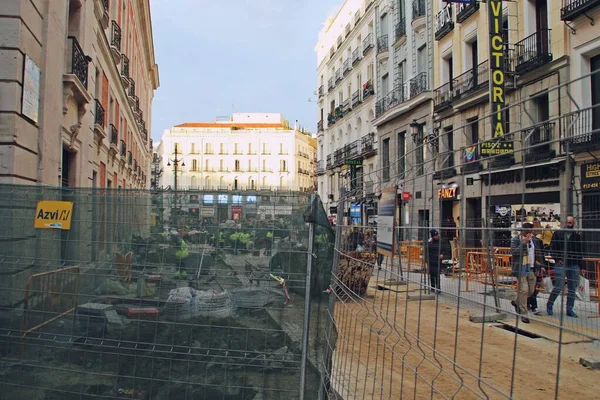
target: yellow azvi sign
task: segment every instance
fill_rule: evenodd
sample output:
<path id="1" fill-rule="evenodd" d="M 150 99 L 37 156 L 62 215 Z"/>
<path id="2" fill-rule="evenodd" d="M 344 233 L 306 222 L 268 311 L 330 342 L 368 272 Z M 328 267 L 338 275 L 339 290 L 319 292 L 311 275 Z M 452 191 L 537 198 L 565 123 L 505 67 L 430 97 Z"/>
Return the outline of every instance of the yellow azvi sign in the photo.
<path id="1" fill-rule="evenodd" d="M 71 225 L 73 202 L 59 201 L 38 201 L 34 221 L 34 228 L 41 229 L 56 229 L 69 230 Z"/>

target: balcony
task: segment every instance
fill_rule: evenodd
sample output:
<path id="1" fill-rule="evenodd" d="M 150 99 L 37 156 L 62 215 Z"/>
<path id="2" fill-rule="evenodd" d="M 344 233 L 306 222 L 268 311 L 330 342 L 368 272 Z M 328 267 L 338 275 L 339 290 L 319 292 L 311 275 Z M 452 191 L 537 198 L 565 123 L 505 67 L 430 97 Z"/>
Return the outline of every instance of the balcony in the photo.
<path id="1" fill-rule="evenodd" d="M 445 110 L 451 107 L 452 99 L 452 81 L 441 86 L 434 90 L 434 112 L 440 112 Z"/>
<path id="2" fill-rule="evenodd" d="M 111 148 L 114 144 L 115 150 L 118 144 L 118 132 L 114 124 L 110 124 L 109 127 L 110 136 L 110 140 Z"/>
<path id="3" fill-rule="evenodd" d="M 397 42 L 402 38 L 406 37 L 406 22 L 403 16 L 396 25 L 394 31 L 395 34 L 394 39 L 395 37 L 395 42 Z"/>
<path id="4" fill-rule="evenodd" d="M 338 68 L 335 72 L 335 82 L 336 84 L 342 80 L 343 78 L 341 71 L 341 68 Z"/>
<path id="5" fill-rule="evenodd" d="M 328 113 L 327 118 L 328 126 L 331 126 L 335 124 L 337 120 L 334 114 L 332 113 Z"/>
<path id="6" fill-rule="evenodd" d="M 113 57 L 115 63 L 120 63 L 121 59 L 121 40 L 122 36 L 120 27 L 115 20 L 111 20 L 110 37 L 110 46 Z"/>
<path id="7" fill-rule="evenodd" d="M 127 148 L 126 143 L 122 140 L 120 141 L 121 145 L 120 150 L 120 155 L 123 161 L 126 157 L 127 153 Z"/>
<path id="8" fill-rule="evenodd" d="M 386 34 L 382 35 L 377 38 L 377 55 L 384 54 L 382 53 L 387 53 L 389 49 L 388 39 L 388 35 Z"/>
<path id="9" fill-rule="evenodd" d="M 334 155 L 330 154 L 328 155 L 327 156 L 326 163 L 326 167 L 327 169 L 331 169 L 333 166 L 333 156 Z"/>
<path id="10" fill-rule="evenodd" d="M 544 29 L 538 31 L 515 44 L 516 56 L 516 73 L 520 74 L 524 74 L 531 71 L 552 61 L 553 56 L 552 56 L 550 44 L 550 29 Z"/>
<path id="11" fill-rule="evenodd" d="M 600 5 L 600 0 L 565 0 L 562 2 L 567 4 L 561 9 L 561 20 L 566 21 L 572 21 L 578 17 L 585 14 L 593 8 Z"/>
<path id="12" fill-rule="evenodd" d="M 388 110 L 398 105 L 405 101 L 404 93 L 404 84 L 396 87 L 390 92 L 385 96 L 376 102 L 375 109 L 375 114 L 376 118 L 384 114 Z"/>
<path id="13" fill-rule="evenodd" d="M 129 151 L 127 153 L 127 164 L 131 166 L 132 164 L 133 159 L 132 157 L 132 153 L 133 152 Z"/>
<path id="14" fill-rule="evenodd" d="M 412 24 L 413 30 L 418 31 L 426 27 L 426 4 L 425 0 L 413 0 L 412 7 Z"/>
<path id="15" fill-rule="evenodd" d="M 63 77 L 63 83 L 65 88 L 65 92 L 69 97 L 73 97 L 78 105 L 78 109 L 80 113 L 85 112 L 85 105 L 91 102 L 93 98 L 88 91 L 88 66 L 91 59 L 89 56 L 85 55 L 76 38 L 70 35 L 67 40 L 71 43 L 67 48 L 66 61 L 67 69 L 66 73 Z"/>
<path id="16" fill-rule="evenodd" d="M 328 90 L 331 91 L 335 86 L 335 84 L 333 78 L 329 78 L 328 81 Z"/>
<path id="17" fill-rule="evenodd" d="M 368 81 L 363 84 L 363 101 L 368 97 L 375 94 L 375 92 L 373 86 L 372 80 L 369 79 Z"/>
<path id="18" fill-rule="evenodd" d="M 109 0 L 94 0 L 94 12 L 97 19 L 100 23 L 103 29 L 107 29 L 109 24 L 110 19 L 109 10 Z"/>
<path id="19" fill-rule="evenodd" d="M 458 3 L 456 13 L 456 19 L 458 23 L 462 23 L 472 15 L 479 9 L 480 5 L 480 1 L 474 1 L 467 3 Z"/>
<path id="20" fill-rule="evenodd" d="M 350 57 L 343 62 L 343 75 L 345 76 L 351 71 L 352 67 L 350 63 Z"/>
<path id="21" fill-rule="evenodd" d="M 591 107 L 567 114 L 562 119 L 563 127 L 563 131 L 566 137 L 564 146 L 568 146 L 568 151 L 579 152 L 585 152 L 600 149 L 600 104 Z"/>
<path id="22" fill-rule="evenodd" d="M 363 56 L 367 54 L 374 46 L 373 39 L 373 35 L 374 34 L 370 33 L 363 39 Z"/>
<path id="23" fill-rule="evenodd" d="M 355 66 L 361 60 L 359 48 L 358 47 L 352 51 L 352 66 Z"/>
<path id="24" fill-rule="evenodd" d="M 351 101 L 351 107 L 354 108 L 360 104 L 361 104 L 360 93 L 359 89 L 352 94 Z"/>
<path id="25" fill-rule="evenodd" d="M 367 158 L 372 156 L 372 155 L 376 154 L 377 150 L 374 145 L 375 135 L 373 132 L 362 137 L 361 140 L 360 153 L 359 153 L 361 157 Z"/>
<path id="26" fill-rule="evenodd" d="M 125 88 L 128 88 L 130 81 L 130 70 L 129 72 L 130 66 L 130 61 L 128 57 L 124 54 L 122 54 L 121 59 L 121 70 L 120 68 L 121 78 L 122 82 Z"/>
<path id="27" fill-rule="evenodd" d="M 407 88 L 405 88 L 405 92 L 408 88 L 409 98 L 413 98 L 419 95 L 428 90 L 428 86 L 427 73 L 425 72 L 421 72 L 411 79 L 408 83 Z M 406 96 L 406 91 L 405 94 Z"/>
<path id="28" fill-rule="evenodd" d="M 341 103 L 340 107 L 341 117 L 342 117 L 348 113 L 351 109 L 350 103 L 350 99 L 347 99 Z"/>
<path id="29" fill-rule="evenodd" d="M 340 166 L 344 163 L 345 159 L 345 152 L 343 148 L 341 149 L 339 149 L 334 152 L 334 166 Z"/>
<path id="30" fill-rule="evenodd" d="M 435 40 L 439 41 L 441 39 L 449 33 L 454 29 L 454 22 L 452 19 L 452 4 L 448 4 L 440 10 L 434 18 L 435 36 Z"/>
<path id="31" fill-rule="evenodd" d="M 318 97 L 321 98 L 324 96 L 324 87 L 322 84 L 318 89 Z"/>
<path id="32" fill-rule="evenodd" d="M 316 171 L 318 175 L 322 175 L 325 174 L 325 169 L 326 171 L 325 165 L 325 161 L 323 160 L 319 160 L 317 163 Z"/>
<path id="33" fill-rule="evenodd" d="M 323 120 L 319 120 L 321 121 L 318 121 L 317 126 L 317 132 L 320 132 L 324 130 L 323 127 Z"/>
<path id="34" fill-rule="evenodd" d="M 94 139 L 98 147 L 98 151 L 100 151 L 100 146 L 102 142 L 106 136 L 105 127 L 105 110 L 99 100 L 95 99 L 95 103 L 94 126 Z"/>
<path id="35" fill-rule="evenodd" d="M 457 175 L 457 171 L 454 167 L 454 155 L 453 151 L 448 151 L 444 152 L 440 152 L 438 155 L 439 164 L 436 171 L 434 172 L 433 177 L 434 180 L 438 180 L 445 179 L 453 177 Z"/>
<path id="36" fill-rule="evenodd" d="M 133 107 L 136 103 L 136 97 L 137 99 L 136 93 L 136 89 L 135 82 L 131 77 L 130 80 L 129 87 L 127 92 L 130 105 L 131 106 Z"/>
<path id="37" fill-rule="evenodd" d="M 554 122 L 549 123 L 545 122 L 523 130 L 520 132 L 525 143 L 526 150 L 524 156 L 524 163 L 529 164 L 547 161 L 553 159 L 556 155 L 556 151 L 551 149 L 551 139 L 555 124 Z"/>
<path id="38" fill-rule="evenodd" d="M 453 79 L 453 82 L 451 90 L 452 100 L 457 100 L 466 97 L 471 94 L 489 87 L 489 62 L 486 60 L 473 69 L 469 70 Z"/>

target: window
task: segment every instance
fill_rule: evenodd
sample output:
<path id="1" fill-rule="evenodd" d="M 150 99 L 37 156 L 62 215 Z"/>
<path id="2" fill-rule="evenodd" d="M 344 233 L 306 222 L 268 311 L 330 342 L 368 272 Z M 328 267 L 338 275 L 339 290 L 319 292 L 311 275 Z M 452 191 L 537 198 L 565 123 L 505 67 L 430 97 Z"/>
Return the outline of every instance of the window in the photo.
<path id="1" fill-rule="evenodd" d="M 206 159 L 208 160 L 205 160 L 205 171 L 208 171 L 206 172 L 210 171 L 210 160 Z"/>
<path id="2" fill-rule="evenodd" d="M 373 80 L 374 72 L 374 65 L 375 64 L 371 63 L 367 66 L 367 79 L 368 81 L 372 81 Z"/>
<path id="3" fill-rule="evenodd" d="M 383 97 L 389 93 L 389 76 L 386 72 L 386 74 L 382 76 L 381 85 L 381 93 Z"/>
<path id="4" fill-rule="evenodd" d="M 252 172 L 252 160 L 248 160 L 248 172 Z"/>
<path id="5" fill-rule="evenodd" d="M 600 106 L 597 105 L 600 104 L 600 73 L 597 72 L 591 76 L 591 96 L 592 106 L 596 106 L 592 110 L 592 128 L 595 132 L 600 129 Z M 590 71 L 596 71 L 600 70 L 600 55 L 590 58 Z"/>
<path id="6" fill-rule="evenodd" d="M 220 168 L 219 168 L 221 172 L 224 172 L 225 171 L 224 164 L 224 160 L 220 160 Z"/>
<path id="7" fill-rule="evenodd" d="M 287 172 L 287 165 L 286 160 L 280 160 L 280 171 L 283 172 Z"/>
<path id="8" fill-rule="evenodd" d="M 453 126 L 449 126 L 444 128 L 444 144 L 447 152 L 443 158 L 443 162 L 442 166 L 445 168 L 450 168 L 454 166 L 454 156 L 453 149 L 454 151 L 453 140 Z"/>
<path id="9" fill-rule="evenodd" d="M 234 154 L 240 154 L 239 148 L 239 144 L 237 143 L 235 143 L 234 146 Z"/>
<path id="10" fill-rule="evenodd" d="M 425 144 L 420 139 L 419 142 L 416 146 L 417 146 L 415 153 L 416 162 L 417 168 L 416 175 L 421 177 L 424 173 L 425 150 Z M 423 138 L 423 126 L 419 126 L 418 138 L 421 139 Z"/>
<path id="11" fill-rule="evenodd" d="M 403 84 L 405 80 L 406 74 L 406 59 L 400 61 L 397 66 L 396 81 L 396 85 L 399 86 Z"/>
<path id="12" fill-rule="evenodd" d="M 282 154 L 287 154 L 287 152 L 284 152 L 284 147 L 282 143 L 280 143 L 279 150 L 279 154 L 284 155 Z"/>
<path id="13" fill-rule="evenodd" d="M 194 159 L 192 161 L 192 168 L 191 166 L 192 171 L 197 171 L 198 169 L 197 161 L 198 160 Z"/>
<path id="14" fill-rule="evenodd" d="M 174 153 L 181 153 L 181 147 L 180 143 L 174 143 Z"/>
<path id="15" fill-rule="evenodd" d="M 239 160 L 235 160 L 235 171 L 238 172 L 240 171 L 240 162 Z"/>
<path id="16" fill-rule="evenodd" d="M 479 124 L 478 117 L 474 117 L 474 118 L 467 119 L 468 128 L 467 139 L 467 146 L 476 145 L 479 141 Z"/>
<path id="17" fill-rule="evenodd" d="M 226 154 L 225 152 L 225 148 L 223 143 L 220 143 L 220 154 Z"/>
<path id="18" fill-rule="evenodd" d="M 406 168 L 406 156 L 407 152 L 406 145 L 406 131 L 398 132 L 398 167 L 400 176 L 405 174 Z"/>
<path id="19" fill-rule="evenodd" d="M 267 172 L 266 161 L 267 160 L 262 160 L 262 170 L 263 172 Z"/>
<path id="20" fill-rule="evenodd" d="M 191 152 L 192 154 L 196 154 L 197 152 L 196 148 L 196 144 L 194 143 L 192 143 L 191 146 Z"/>
<path id="21" fill-rule="evenodd" d="M 206 143 L 205 146 L 205 153 L 207 154 L 211 154 L 213 153 L 212 148 L 212 144 L 210 143 Z"/>
<path id="22" fill-rule="evenodd" d="M 427 62 L 426 49 L 426 45 L 424 45 L 418 49 L 417 54 L 417 73 L 427 72 Z"/>
<path id="23" fill-rule="evenodd" d="M 252 147 L 252 143 L 249 143 L 248 146 L 248 154 L 253 154 Z"/>
<path id="24" fill-rule="evenodd" d="M 268 155 L 271 153 L 268 150 L 267 144 L 263 143 L 262 154 L 264 155 Z"/>
<path id="25" fill-rule="evenodd" d="M 382 170 L 383 180 L 387 182 L 390 178 L 390 143 L 390 139 L 388 138 L 384 140 L 383 139 L 382 154 Z"/>

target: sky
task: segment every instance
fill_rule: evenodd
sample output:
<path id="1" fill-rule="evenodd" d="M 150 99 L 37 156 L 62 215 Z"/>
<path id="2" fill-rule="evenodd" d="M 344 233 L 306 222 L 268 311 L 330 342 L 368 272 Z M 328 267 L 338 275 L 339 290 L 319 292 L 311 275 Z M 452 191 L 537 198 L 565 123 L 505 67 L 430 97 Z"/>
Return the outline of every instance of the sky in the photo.
<path id="1" fill-rule="evenodd" d="M 159 67 L 160 88 L 155 92 L 152 119 L 152 137 L 157 143 L 165 129 L 185 122 L 214 121 L 216 116 L 228 116 L 234 112 L 280 112 L 293 124 L 295 120 L 312 132 L 316 132 L 317 112 L 316 97 L 313 92 L 317 91 L 316 60 L 315 47 L 318 35 L 328 15 L 333 13 L 342 4 L 342 0 L 150 0 L 156 61 Z"/>

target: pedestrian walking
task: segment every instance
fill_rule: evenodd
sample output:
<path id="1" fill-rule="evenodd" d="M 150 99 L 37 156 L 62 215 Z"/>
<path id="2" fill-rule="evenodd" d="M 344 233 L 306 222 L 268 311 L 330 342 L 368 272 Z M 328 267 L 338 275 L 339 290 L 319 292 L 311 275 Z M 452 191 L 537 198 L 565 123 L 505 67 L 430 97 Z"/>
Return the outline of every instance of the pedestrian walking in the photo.
<path id="1" fill-rule="evenodd" d="M 512 275 L 517 278 L 518 287 L 517 288 L 516 298 L 511 302 L 517 314 L 521 314 L 521 319 L 523 323 L 529 323 L 527 316 L 527 298 L 535 292 L 536 277 L 533 271 L 535 260 L 535 244 L 533 240 L 533 225 L 527 222 L 523 223 L 519 234 L 512 237 L 511 242 L 512 264 Z"/>
<path id="2" fill-rule="evenodd" d="M 427 259 L 430 278 L 430 282 L 431 290 L 437 294 L 441 292 L 440 275 L 441 263 L 444 258 L 443 247 L 441 244 L 440 236 L 438 231 L 433 228 L 430 232 L 430 238 L 427 245 Z"/>
<path id="3" fill-rule="evenodd" d="M 552 237 L 550 245 L 551 250 L 555 263 L 554 272 L 555 282 L 546 307 L 548 315 L 553 315 L 553 307 L 557 297 L 563 291 L 566 276 L 568 289 L 567 302 L 567 316 L 576 318 L 578 314 L 574 313 L 575 294 L 579 281 L 579 270 L 583 263 L 583 256 L 584 252 L 582 236 L 574 230 L 575 226 L 575 220 L 573 216 L 567 216 L 566 228 L 555 231 Z"/>

